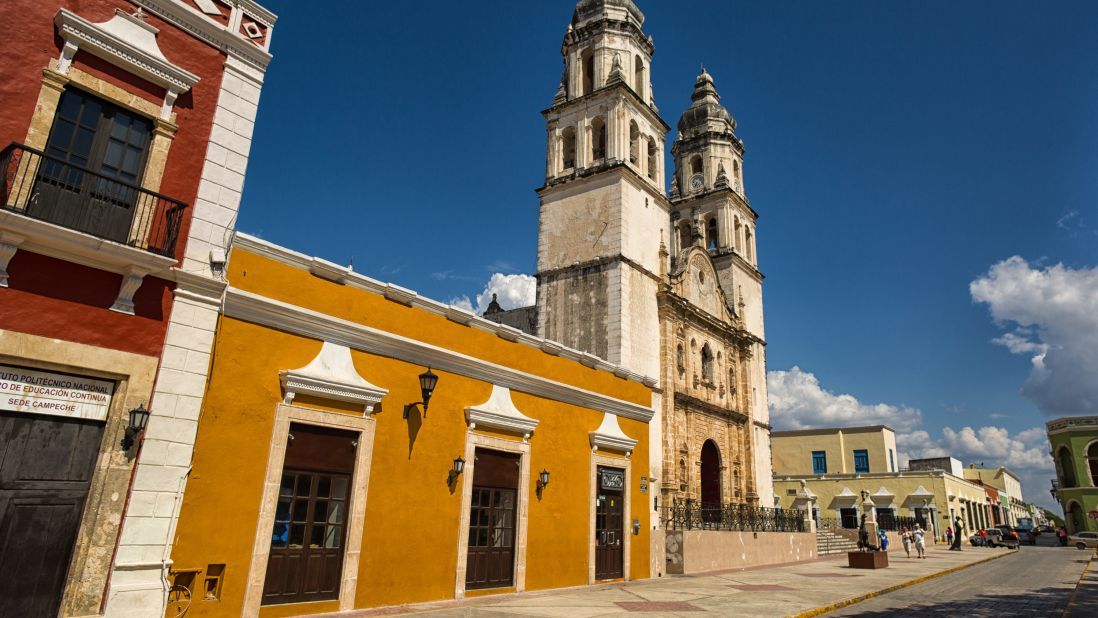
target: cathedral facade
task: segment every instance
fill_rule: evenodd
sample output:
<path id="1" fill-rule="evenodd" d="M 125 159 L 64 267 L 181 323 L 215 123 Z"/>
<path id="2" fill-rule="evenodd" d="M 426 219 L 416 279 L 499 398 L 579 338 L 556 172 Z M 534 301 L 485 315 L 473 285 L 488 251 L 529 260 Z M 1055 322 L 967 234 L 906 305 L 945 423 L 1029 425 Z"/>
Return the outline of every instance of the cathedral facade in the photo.
<path id="1" fill-rule="evenodd" d="M 546 179 L 538 193 L 540 200 L 536 319 L 538 335 L 589 353 L 659 381 L 649 442 L 663 446 L 651 454 L 652 513 L 681 499 L 712 507 L 726 504 L 773 505 L 761 281 L 756 252 L 756 214 L 747 199 L 743 179 L 744 144 L 735 134 L 736 122 L 721 102 L 711 76 L 704 69 L 697 77 L 690 106 L 682 113 L 671 149 L 675 166 L 669 175 L 663 166 L 670 128 L 661 117 L 653 97 L 650 70 L 655 45 L 643 30 L 644 15 L 631 0 L 581 0 L 576 7 L 562 46 L 564 71 L 551 107 L 543 112 L 547 129 Z"/>

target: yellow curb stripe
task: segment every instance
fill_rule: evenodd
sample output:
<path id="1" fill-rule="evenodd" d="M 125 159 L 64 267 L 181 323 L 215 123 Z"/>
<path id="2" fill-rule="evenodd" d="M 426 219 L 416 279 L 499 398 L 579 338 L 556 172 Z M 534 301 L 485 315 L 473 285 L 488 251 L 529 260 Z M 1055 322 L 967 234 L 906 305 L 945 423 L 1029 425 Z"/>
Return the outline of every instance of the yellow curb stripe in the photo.
<path id="1" fill-rule="evenodd" d="M 1079 590 L 1091 566 L 1095 561 L 1093 557 L 1086 565 L 1066 606 L 1062 614 L 1062 617 L 1068 617 L 1079 593 Z"/>
<path id="2" fill-rule="evenodd" d="M 947 570 L 922 576 L 881 589 L 839 601 L 835 603 L 819 607 L 790 616 L 789 618 L 810 618 L 828 613 L 844 607 L 856 604 L 875 597 L 951 574 L 971 567 L 1014 554 L 1017 550 L 993 556 L 970 563 L 954 567 Z"/>

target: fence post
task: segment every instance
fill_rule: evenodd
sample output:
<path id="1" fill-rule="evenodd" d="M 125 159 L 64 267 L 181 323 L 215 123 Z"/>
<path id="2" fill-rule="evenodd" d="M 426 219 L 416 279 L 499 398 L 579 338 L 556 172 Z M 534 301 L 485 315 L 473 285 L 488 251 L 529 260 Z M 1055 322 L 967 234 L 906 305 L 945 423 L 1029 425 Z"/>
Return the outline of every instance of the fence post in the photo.
<path id="1" fill-rule="evenodd" d="M 806 481 L 802 479 L 800 482 L 800 488 L 793 503 L 793 507 L 801 511 L 801 515 L 804 521 L 804 528 L 806 532 L 816 533 L 816 523 L 813 517 L 814 507 L 818 497 L 808 489 Z"/>

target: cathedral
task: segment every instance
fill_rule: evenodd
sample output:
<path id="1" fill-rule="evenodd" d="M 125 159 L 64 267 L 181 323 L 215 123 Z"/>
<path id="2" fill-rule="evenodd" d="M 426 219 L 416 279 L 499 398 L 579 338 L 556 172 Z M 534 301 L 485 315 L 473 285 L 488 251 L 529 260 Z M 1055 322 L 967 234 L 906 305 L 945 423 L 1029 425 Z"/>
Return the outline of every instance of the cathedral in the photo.
<path id="1" fill-rule="evenodd" d="M 496 303 L 484 317 L 516 326 L 659 380 L 654 406 L 660 421 L 650 423 L 650 443 L 662 445 L 662 453 L 651 455 L 653 509 L 686 499 L 711 507 L 726 504 L 773 506 L 761 275 L 756 252 L 756 213 L 746 196 L 743 177 L 744 144 L 735 134 L 736 120 L 722 103 L 711 75 L 704 68 L 696 78 L 690 104 L 681 115 L 671 150 L 675 164 L 669 180 L 664 165 L 668 127 L 656 106 L 650 82 L 654 40 L 643 32 L 644 15 L 632 0 L 582 0 L 577 4 L 562 45 L 564 71 L 551 106 L 543 112 L 547 131 L 545 184 L 537 190 L 540 200 L 536 306 L 502 311 Z"/>

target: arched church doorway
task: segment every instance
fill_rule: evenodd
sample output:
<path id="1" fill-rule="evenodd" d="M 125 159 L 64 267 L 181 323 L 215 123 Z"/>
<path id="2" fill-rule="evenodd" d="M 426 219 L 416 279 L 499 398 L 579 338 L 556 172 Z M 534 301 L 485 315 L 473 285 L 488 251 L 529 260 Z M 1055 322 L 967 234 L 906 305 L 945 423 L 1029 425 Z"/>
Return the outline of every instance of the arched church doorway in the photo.
<path id="1" fill-rule="evenodd" d="M 701 503 L 703 511 L 703 520 L 708 521 L 719 521 L 720 517 L 721 502 L 720 453 L 715 443 L 711 440 L 707 440 L 703 445 L 701 453 Z"/>

